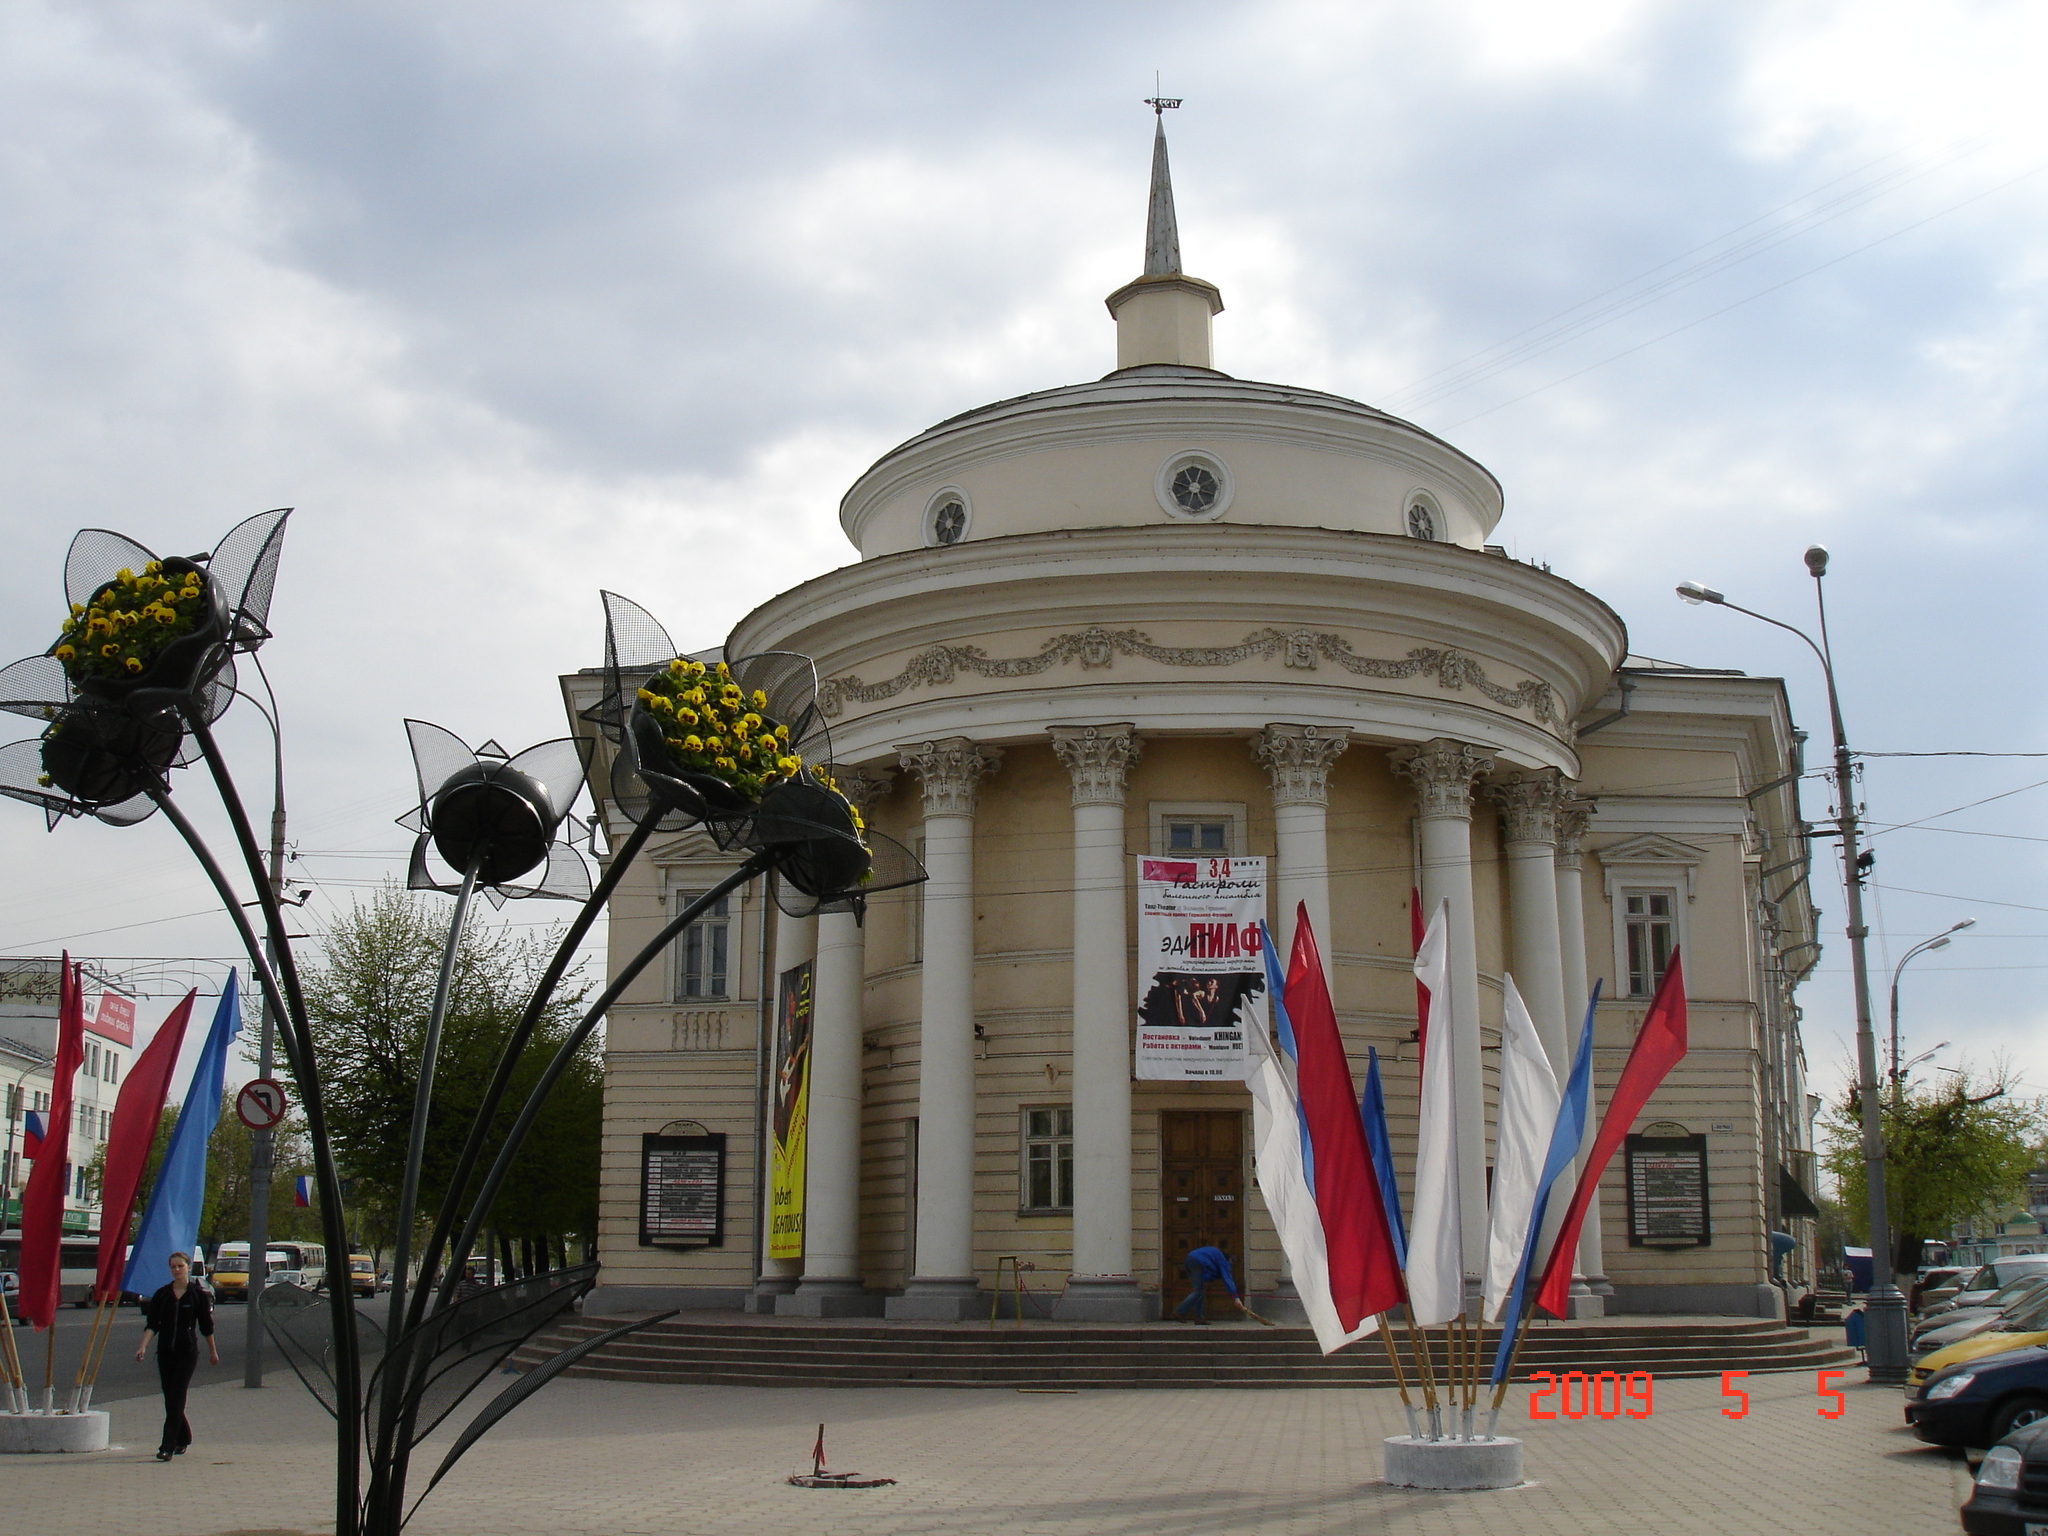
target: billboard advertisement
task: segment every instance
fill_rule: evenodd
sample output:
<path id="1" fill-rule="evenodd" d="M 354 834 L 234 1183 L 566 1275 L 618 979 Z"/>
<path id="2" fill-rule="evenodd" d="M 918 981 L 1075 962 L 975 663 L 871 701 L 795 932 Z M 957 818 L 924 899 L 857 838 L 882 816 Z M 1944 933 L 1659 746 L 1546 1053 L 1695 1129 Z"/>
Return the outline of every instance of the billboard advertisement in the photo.
<path id="1" fill-rule="evenodd" d="M 1243 1081 L 1248 1071 L 1245 1030 L 1267 1028 L 1266 985 L 1257 929 L 1266 912 L 1266 860 L 1262 857 L 1139 858 L 1138 936 L 1139 970 L 1135 1075 L 1139 1080 Z"/>
<path id="2" fill-rule="evenodd" d="M 780 1259 L 798 1259 L 804 1255 L 808 1094 L 812 1031 L 813 963 L 808 961 L 781 974 L 779 979 L 770 1136 L 770 1221 L 768 1255 Z"/>

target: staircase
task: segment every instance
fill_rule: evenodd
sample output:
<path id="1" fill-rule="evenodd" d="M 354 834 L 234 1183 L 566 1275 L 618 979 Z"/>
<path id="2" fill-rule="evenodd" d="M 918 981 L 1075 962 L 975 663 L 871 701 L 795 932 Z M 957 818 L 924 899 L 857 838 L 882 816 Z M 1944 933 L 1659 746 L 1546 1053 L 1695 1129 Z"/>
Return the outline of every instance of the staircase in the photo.
<path id="1" fill-rule="evenodd" d="M 828 1321 L 702 1313 L 669 1319 L 604 1346 L 568 1369 L 571 1375 L 615 1380 L 708 1385 L 838 1387 L 906 1386 L 1074 1389 L 1381 1387 L 1395 1384 L 1383 1345 L 1372 1338 L 1325 1358 L 1307 1328 L 1266 1329 L 1240 1321 L 1202 1329 L 1172 1325 L 946 1324 Z M 1845 1367 L 1855 1361 L 1855 1352 L 1801 1330 L 1765 1321 L 1706 1318 L 1618 1319 L 1534 1325 L 1522 1347 L 1515 1372 L 1520 1381 L 1534 1371 L 1707 1376 L 1730 1370 L 1766 1372 Z M 574 1318 L 543 1332 L 513 1356 L 513 1365 L 527 1370 L 621 1320 Z M 1488 1361 L 1496 1334 L 1487 1330 Z M 1432 1335 L 1441 1362 L 1441 1332 Z M 1405 1346 L 1402 1367 L 1414 1370 Z"/>

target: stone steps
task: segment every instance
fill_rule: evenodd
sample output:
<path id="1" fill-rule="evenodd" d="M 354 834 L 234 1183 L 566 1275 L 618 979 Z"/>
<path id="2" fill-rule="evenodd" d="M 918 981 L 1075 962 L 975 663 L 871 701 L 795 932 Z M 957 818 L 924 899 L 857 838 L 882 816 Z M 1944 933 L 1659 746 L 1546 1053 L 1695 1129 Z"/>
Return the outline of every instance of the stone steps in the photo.
<path id="1" fill-rule="evenodd" d="M 568 1374 L 613 1380 L 740 1386 L 976 1386 L 1021 1389 L 1376 1387 L 1395 1384 L 1382 1346 L 1369 1339 L 1335 1357 L 1323 1357 L 1306 1328 L 1260 1329 L 1238 1323 L 1204 1330 L 1163 1325 L 1086 1327 L 831 1323 L 777 1319 L 734 1321 L 678 1318 L 617 1340 L 572 1366 Z M 1673 1324 L 1617 1320 L 1532 1327 L 1517 1362 L 1517 1380 L 1539 1370 L 1713 1376 L 1727 1370 L 1766 1372 L 1842 1367 L 1854 1361 L 1854 1352 L 1800 1330 L 1763 1321 L 1701 1319 Z M 513 1364 L 529 1368 L 618 1321 L 575 1318 L 553 1327 L 514 1354 Z M 1441 1362 L 1441 1335 L 1432 1339 Z"/>

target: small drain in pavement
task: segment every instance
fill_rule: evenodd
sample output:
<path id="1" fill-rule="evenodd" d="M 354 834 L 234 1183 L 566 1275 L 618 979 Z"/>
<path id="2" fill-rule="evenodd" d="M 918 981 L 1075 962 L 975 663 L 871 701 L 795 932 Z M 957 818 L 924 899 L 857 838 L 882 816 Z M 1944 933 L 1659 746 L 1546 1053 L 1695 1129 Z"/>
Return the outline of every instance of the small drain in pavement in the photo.
<path id="1" fill-rule="evenodd" d="M 813 1450 L 813 1470 L 810 1474 L 792 1473 L 787 1480 L 790 1485 L 809 1488 L 842 1489 L 859 1489 L 892 1486 L 897 1480 L 888 1477 L 864 1478 L 854 1472 L 829 1472 L 825 1465 L 824 1439 L 825 1425 L 821 1423 Z"/>

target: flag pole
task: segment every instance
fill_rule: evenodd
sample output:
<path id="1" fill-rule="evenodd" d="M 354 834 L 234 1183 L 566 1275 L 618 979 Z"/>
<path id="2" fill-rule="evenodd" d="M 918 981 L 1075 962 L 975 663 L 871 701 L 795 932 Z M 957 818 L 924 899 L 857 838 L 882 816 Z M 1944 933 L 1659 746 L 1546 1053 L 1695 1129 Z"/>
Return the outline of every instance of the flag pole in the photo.
<path id="1" fill-rule="evenodd" d="M 1532 1319 L 1535 1302 L 1532 1294 L 1526 1301 L 1510 1352 L 1507 1366 L 1495 1388 L 1489 1416 L 1488 1439 L 1493 1438 L 1498 1416 Z"/>
<path id="2" fill-rule="evenodd" d="M 108 1304 L 108 1319 L 105 1329 L 101 1332 L 97 1349 L 92 1354 L 90 1369 L 85 1378 L 83 1395 L 79 1405 L 80 1412 L 89 1409 L 97 1378 L 113 1334 L 118 1324 L 120 1300 L 118 1281 Z"/>
<path id="3" fill-rule="evenodd" d="M 1441 1438 L 1441 1425 L 1439 1405 L 1436 1397 L 1434 1368 L 1426 1338 L 1416 1325 L 1412 1304 L 1404 1304 L 1407 1327 L 1413 1352 L 1418 1362 L 1418 1374 L 1421 1380 L 1431 1432 L 1429 1437 L 1432 1441 Z"/>
<path id="4" fill-rule="evenodd" d="M 99 1341 L 106 1310 L 106 1303 L 103 1295 L 98 1294 L 96 1287 L 95 1300 L 95 1310 L 89 1326 L 88 1336 L 78 1364 L 69 1411 L 75 1413 L 82 1411 L 82 1401 L 89 1367 Z"/>
<path id="5" fill-rule="evenodd" d="M 55 1321 L 54 1316 L 47 1330 L 46 1362 L 43 1411 L 46 1415 L 54 1413 L 54 1367 Z"/>
<path id="6" fill-rule="evenodd" d="M 5 1366 L 11 1411 L 24 1414 L 28 1413 L 28 1399 L 19 1355 L 14 1336 L 14 1323 L 5 1299 L 4 1290 L 0 1290 L 0 1338 L 4 1338 L 4 1358 L 0 1361 Z"/>
<path id="7" fill-rule="evenodd" d="M 1410 1440 L 1420 1440 L 1419 1425 L 1395 1344 L 1392 1339 L 1390 1316 L 1382 1313 L 1378 1330 L 1385 1347 L 1389 1362 L 1394 1374 L 1409 1428 Z"/>

